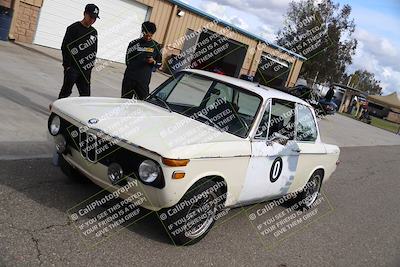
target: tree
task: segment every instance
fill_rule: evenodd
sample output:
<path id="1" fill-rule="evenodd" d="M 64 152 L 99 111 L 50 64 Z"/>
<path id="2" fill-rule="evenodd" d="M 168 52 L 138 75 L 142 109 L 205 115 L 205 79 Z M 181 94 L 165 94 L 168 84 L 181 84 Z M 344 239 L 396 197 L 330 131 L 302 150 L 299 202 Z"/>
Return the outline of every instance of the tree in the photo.
<path id="1" fill-rule="evenodd" d="M 380 85 L 380 81 L 376 80 L 374 74 L 365 70 L 356 70 L 351 76 L 349 84 L 352 87 L 357 89 L 368 93 L 369 94 L 379 94 L 379 96 L 382 92 L 382 88 Z"/>
<path id="2" fill-rule="evenodd" d="M 355 53 L 357 45 L 357 41 L 353 36 L 355 29 L 354 19 L 350 19 L 351 7 L 346 4 L 341 9 L 339 4 L 335 4 L 332 0 L 323 0 L 319 3 L 315 0 L 302 0 L 299 2 L 291 2 L 285 18 L 284 25 L 278 32 L 277 43 L 280 45 L 305 56 L 308 60 L 304 62 L 301 73 L 305 77 L 311 79 L 317 76 L 318 83 L 329 82 L 336 82 L 340 81 L 345 73 L 346 67 L 352 63 L 352 57 Z"/>

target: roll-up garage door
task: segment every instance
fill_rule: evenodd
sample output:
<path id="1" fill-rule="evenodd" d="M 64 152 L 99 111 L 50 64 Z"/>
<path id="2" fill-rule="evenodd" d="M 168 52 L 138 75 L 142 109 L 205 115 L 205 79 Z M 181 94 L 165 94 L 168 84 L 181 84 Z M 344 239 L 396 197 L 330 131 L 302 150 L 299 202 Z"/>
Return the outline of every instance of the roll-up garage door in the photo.
<path id="1" fill-rule="evenodd" d="M 98 30 L 98 58 L 110 60 L 118 62 L 124 62 L 126 50 L 129 42 L 139 37 L 141 32 L 141 24 L 149 18 L 150 8 L 133 0 L 93 0 L 89 2 L 96 4 L 100 10 L 100 17 L 93 26 Z M 45 46 L 60 49 L 65 32 L 67 27 L 71 24 L 82 19 L 86 2 L 79 0 L 44 0 L 43 5 L 40 12 L 36 34 L 33 43 Z"/>

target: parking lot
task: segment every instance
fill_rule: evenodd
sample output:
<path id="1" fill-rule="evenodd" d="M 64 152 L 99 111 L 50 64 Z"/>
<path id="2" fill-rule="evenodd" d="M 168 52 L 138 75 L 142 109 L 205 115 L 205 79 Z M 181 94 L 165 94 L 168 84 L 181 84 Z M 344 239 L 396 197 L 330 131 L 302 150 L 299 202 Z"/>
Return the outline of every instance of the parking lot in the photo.
<path id="1" fill-rule="evenodd" d="M 339 115 L 329 116 L 319 122 L 322 141 L 341 146 L 341 164 L 324 188 L 324 194 L 331 204 L 331 211 L 320 217 L 273 246 L 267 246 L 252 225 L 247 209 L 238 208 L 231 211 L 228 219 L 213 229 L 207 237 L 197 244 L 189 247 L 174 247 L 165 233 L 156 213 L 152 213 L 93 247 L 88 247 L 67 217 L 67 210 L 88 197 L 102 190 L 93 184 L 81 184 L 72 182 L 51 164 L 52 146 L 47 130 L 48 105 L 57 98 L 62 79 L 62 67 L 58 57 L 59 52 L 38 47 L 25 47 L 0 41 L 0 116 L 2 120 L 0 136 L 0 243 L 0 266 L 64 265 L 107 265 L 114 264 L 135 266 L 150 265 L 196 265 L 219 266 L 223 265 L 254 266 L 398 266 L 400 262 L 399 246 L 400 242 L 400 214 L 398 193 L 400 189 L 398 178 L 400 171 L 400 136 Z M 119 97 L 124 66 L 112 65 L 92 75 L 92 96 Z M 150 87 L 153 89 L 168 77 L 164 74 L 154 73 Z"/>

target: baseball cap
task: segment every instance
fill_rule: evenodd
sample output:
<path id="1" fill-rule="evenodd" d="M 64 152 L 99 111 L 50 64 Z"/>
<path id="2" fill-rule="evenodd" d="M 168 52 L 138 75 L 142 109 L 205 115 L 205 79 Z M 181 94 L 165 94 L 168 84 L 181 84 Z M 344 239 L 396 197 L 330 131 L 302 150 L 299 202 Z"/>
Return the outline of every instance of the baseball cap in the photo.
<path id="1" fill-rule="evenodd" d="M 93 18 L 100 18 L 99 15 L 99 8 L 94 4 L 87 4 L 85 8 L 85 13 L 87 13 Z"/>

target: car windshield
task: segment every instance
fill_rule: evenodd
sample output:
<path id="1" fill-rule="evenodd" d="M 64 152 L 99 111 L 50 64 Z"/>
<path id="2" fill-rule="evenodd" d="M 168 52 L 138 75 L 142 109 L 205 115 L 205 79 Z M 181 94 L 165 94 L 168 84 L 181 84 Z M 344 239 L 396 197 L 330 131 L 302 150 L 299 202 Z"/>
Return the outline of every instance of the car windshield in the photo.
<path id="1" fill-rule="evenodd" d="M 176 112 L 213 127 L 221 131 L 227 132 L 243 138 L 247 136 L 254 121 L 260 105 L 262 101 L 261 97 L 256 94 L 247 91 L 233 85 L 229 84 L 200 75 L 189 73 L 182 73 L 177 77 L 172 77 L 155 90 L 146 100 L 147 101 L 160 106 L 172 112 Z"/>

